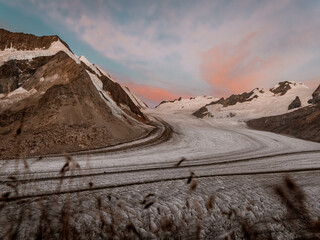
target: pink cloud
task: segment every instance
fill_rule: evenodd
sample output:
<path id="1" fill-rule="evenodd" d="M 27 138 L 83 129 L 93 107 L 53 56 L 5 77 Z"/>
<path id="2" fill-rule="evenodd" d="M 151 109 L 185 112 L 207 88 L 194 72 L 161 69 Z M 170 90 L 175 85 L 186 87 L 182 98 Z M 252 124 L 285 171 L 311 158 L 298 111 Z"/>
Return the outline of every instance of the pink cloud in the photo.
<path id="1" fill-rule="evenodd" d="M 57 29 L 62 26 L 67 29 L 78 38 L 109 59 L 126 66 L 131 70 L 139 73 L 140 77 L 139 82 L 146 82 L 169 89 L 186 89 L 200 95 L 209 93 L 207 83 L 211 84 L 214 90 L 214 95 L 246 91 L 256 87 L 269 87 L 280 81 L 288 80 L 293 81 L 304 81 L 319 75 L 319 70 L 314 68 L 319 58 L 319 34 L 320 18 L 317 17 L 320 9 L 320 4 L 314 4 L 301 8 L 300 4 L 287 0 L 257 2 L 253 1 L 222 3 L 210 1 L 200 4 L 196 2 L 175 7 L 168 2 L 162 3 L 155 2 L 143 4 L 143 8 L 137 4 L 131 6 L 127 3 L 122 3 L 118 1 L 95 1 L 89 4 L 82 0 L 75 0 L 60 2 L 45 0 L 31 0 L 27 1 L 9 0 L 6 4 L 14 6 L 20 6 L 23 10 L 39 16 L 50 25 Z M 128 21 L 118 21 L 123 13 L 127 13 Z M 155 75 L 160 76 L 166 83 L 153 79 Z M 148 69 L 152 76 L 140 70 Z M 92 59 L 97 65 L 102 64 Z M 149 20 L 150 15 L 155 21 Z M 116 66 L 113 71 L 119 71 Z"/>
<path id="2" fill-rule="evenodd" d="M 146 99 L 150 100 L 154 102 L 158 102 L 158 103 L 165 100 L 171 100 L 176 99 L 180 97 L 188 97 L 188 94 L 182 93 L 176 93 L 163 88 L 142 84 L 137 84 L 130 82 L 129 82 L 122 84 L 128 87 L 133 93 Z"/>
<path id="3" fill-rule="evenodd" d="M 303 82 L 307 85 L 307 86 L 311 88 L 311 89 L 314 88 L 318 87 L 320 83 L 320 77 L 314 77 L 316 78 L 309 79 Z"/>
<path id="4" fill-rule="evenodd" d="M 233 93 L 237 93 L 249 90 L 257 86 L 258 81 L 262 81 L 268 78 L 272 72 L 271 70 L 277 66 L 281 61 L 280 57 L 275 55 L 270 57 L 264 58 L 255 55 L 255 53 L 250 48 L 258 34 L 255 32 L 248 35 L 237 44 L 234 45 L 226 44 L 216 46 L 205 52 L 202 56 L 202 61 L 200 65 L 200 69 L 203 79 L 209 83 L 214 89 L 218 88 L 219 91 L 225 94 Z"/>

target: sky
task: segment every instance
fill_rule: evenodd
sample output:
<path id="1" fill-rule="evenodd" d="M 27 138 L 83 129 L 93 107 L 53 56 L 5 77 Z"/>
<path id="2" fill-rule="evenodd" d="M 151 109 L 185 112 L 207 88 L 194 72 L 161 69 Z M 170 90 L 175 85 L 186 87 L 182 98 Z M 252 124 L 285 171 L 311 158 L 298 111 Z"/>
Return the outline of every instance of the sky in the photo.
<path id="1" fill-rule="evenodd" d="M 150 105 L 154 106 L 164 100 L 202 95 L 210 95 L 216 97 L 226 97 L 233 93 L 247 92 L 257 87 L 269 88 L 281 81 L 303 82 L 311 87 L 316 87 L 320 82 L 320 0 L 254 0 L 197 0 L 164 0 L 160 1 L 152 0 L 109 0 L 71 0 L 67 1 L 41 0 L 0 0 L 0 27 L 12 31 L 31 33 L 37 35 L 59 35 L 70 47 L 77 56 L 83 55 L 93 63 L 101 67 L 119 82 L 125 85 Z"/>

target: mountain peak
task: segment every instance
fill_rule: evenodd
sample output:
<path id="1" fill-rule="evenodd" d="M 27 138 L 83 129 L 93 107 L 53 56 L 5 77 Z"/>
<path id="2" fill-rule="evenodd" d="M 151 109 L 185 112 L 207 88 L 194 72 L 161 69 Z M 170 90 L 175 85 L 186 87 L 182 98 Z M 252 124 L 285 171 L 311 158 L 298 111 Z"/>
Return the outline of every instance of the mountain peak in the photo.
<path id="1" fill-rule="evenodd" d="M 79 59 L 81 61 L 87 65 L 89 66 L 94 65 L 84 56 L 80 56 Z"/>
<path id="2" fill-rule="evenodd" d="M 307 87 L 307 86 L 300 82 L 300 83 L 293 82 L 289 81 L 283 81 L 285 82 L 280 82 L 272 88 L 269 89 L 269 91 L 275 94 L 280 94 L 281 96 L 285 94 L 291 89 L 297 86 Z"/>
<path id="3" fill-rule="evenodd" d="M 223 98 L 205 105 L 193 113 L 193 115 L 200 118 L 207 117 L 224 118 L 232 116 L 238 116 L 235 118 L 244 120 L 251 119 L 256 117 L 273 115 L 285 113 L 287 112 L 290 104 L 298 97 L 301 102 L 300 106 L 304 107 L 308 105 L 308 101 L 312 94 L 312 90 L 302 83 L 298 83 L 287 81 L 281 82 L 268 90 L 257 88 L 253 89 L 250 93 L 245 92 L 241 94 L 234 94 L 225 99 Z"/>
<path id="4" fill-rule="evenodd" d="M 38 36 L 31 34 L 27 34 L 20 32 L 11 32 L 7 30 L 3 29 L 0 28 L 0 50 L 4 50 L 7 48 L 13 48 L 17 50 L 25 50 L 46 49 L 50 48 L 51 44 L 54 42 L 59 41 L 71 52 L 72 52 L 70 48 L 58 35 L 44 36 Z"/>
<path id="5" fill-rule="evenodd" d="M 58 36 L 46 36 L 38 37 L 30 34 L 14 33 L 1 29 L 0 36 L 0 139 L 2 143 L 0 147 L 1 157 L 17 157 L 14 144 L 16 129 L 23 123 L 23 128 L 19 137 L 23 143 L 21 147 L 21 153 L 29 155 L 68 152 L 96 148 L 129 141 L 143 136 L 154 128 L 147 124 L 149 119 L 140 111 L 142 107 L 136 97 L 93 64 L 84 57 L 77 57 Z"/>

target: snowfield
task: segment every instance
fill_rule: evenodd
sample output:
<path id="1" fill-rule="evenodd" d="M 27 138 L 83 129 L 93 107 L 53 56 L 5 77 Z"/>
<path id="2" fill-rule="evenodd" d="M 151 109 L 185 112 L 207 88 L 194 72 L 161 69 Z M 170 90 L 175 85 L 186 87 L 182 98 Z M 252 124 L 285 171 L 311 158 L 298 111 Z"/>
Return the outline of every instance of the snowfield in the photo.
<path id="1" fill-rule="evenodd" d="M 94 224 L 94 211 L 91 206 L 95 204 L 91 196 L 100 197 L 105 205 L 117 210 L 121 217 L 118 228 L 122 228 L 121 222 L 132 221 L 143 238 L 156 239 L 155 230 L 164 216 L 169 216 L 176 222 L 182 221 L 181 234 L 191 235 L 187 230 L 183 234 L 183 229 L 191 229 L 201 220 L 201 238 L 208 239 L 213 236 L 217 239 L 223 239 L 229 231 L 239 228 L 236 219 L 240 218 L 255 224 L 261 224 L 265 221 L 269 221 L 268 226 L 278 239 L 294 239 L 293 235 L 277 223 L 271 223 L 273 218 L 279 219 L 285 215 L 285 209 L 274 193 L 274 186 L 279 185 L 283 176 L 290 174 L 297 183 L 302 186 L 307 196 L 306 207 L 312 209 L 311 216 L 314 218 L 320 215 L 319 180 L 320 182 L 320 144 L 272 133 L 248 129 L 241 118 L 212 118 L 198 119 L 191 115 L 199 106 L 188 101 L 179 101 L 178 107 L 147 109 L 146 113 L 166 122 L 173 128 L 172 136 L 168 141 L 119 151 L 107 151 L 108 148 L 72 156 L 72 160 L 69 164 L 70 168 L 65 174 L 66 178 L 61 182 L 61 171 L 66 161 L 66 157 L 48 156 L 41 159 L 13 160 L 2 161 L 0 174 L 1 192 L 10 191 L 8 175 L 19 178 L 19 195 L 16 199 L 31 199 L 48 196 L 53 199 L 65 199 L 66 193 L 70 194 L 72 203 L 78 204 L 78 199 L 86 198 L 79 206 L 85 213 L 75 220 L 76 227 L 82 229 L 81 221 Z M 152 194 L 152 203 L 148 215 L 141 204 L 144 197 Z M 186 183 L 192 171 L 197 182 L 196 190 L 191 191 Z M 212 211 L 207 209 L 207 200 L 213 194 L 215 201 Z M 109 212 L 103 212 L 107 222 L 113 218 Z M 224 213 L 234 211 L 234 217 L 228 218 Z M 213 99 L 202 99 L 202 103 Z"/>
<path id="2" fill-rule="evenodd" d="M 80 64 L 80 60 L 60 41 L 59 40 L 54 42 L 53 42 L 49 48 L 47 49 L 24 50 L 19 50 L 12 48 L 8 48 L 3 51 L 0 51 L 0 66 L 4 64 L 6 62 L 12 60 L 31 60 L 34 58 L 44 56 L 50 56 L 54 55 L 60 51 L 63 51 L 69 55 L 76 63 Z"/>
<path id="3" fill-rule="evenodd" d="M 237 122 L 233 119 L 197 119 L 191 115 L 190 111 L 170 113 L 164 111 L 148 110 L 153 116 L 161 118 L 172 126 L 173 134 L 170 140 L 153 146 L 135 148 L 127 150 L 104 153 L 103 150 L 86 155 L 76 155 L 72 158 L 80 165 L 81 171 L 76 173 L 80 181 L 74 181 L 74 189 L 86 187 L 88 179 L 92 179 L 95 185 L 104 187 L 163 180 L 168 179 L 178 179 L 188 177 L 191 170 L 199 177 L 204 176 L 213 176 L 239 174 L 281 172 L 313 169 L 320 168 L 320 144 L 271 133 L 248 129 L 243 123 Z M 26 173 L 23 161 L 18 162 L 12 160 L 2 161 L 1 174 L 3 181 L 8 174 L 18 173 L 19 178 L 39 179 L 39 189 L 27 189 L 35 193 L 51 191 L 51 184 L 56 185 L 59 179 L 41 182 L 41 178 L 58 177 L 61 169 L 65 162 L 65 157 L 45 157 L 39 161 L 32 159 L 26 160 L 29 168 Z M 182 158 L 186 158 L 177 169 L 175 166 Z M 85 178 L 81 175 L 90 175 Z"/>
<path id="4" fill-rule="evenodd" d="M 1 192 L 5 193 L 10 191 L 17 178 L 19 183 L 17 189 L 18 194 L 14 193 L 9 196 L 10 202 L 6 208 L 7 214 L 0 217 L 0 221 L 6 221 L 10 217 L 20 200 L 27 201 L 20 203 L 28 209 L 38 208 L 37 202 L 44 198 L 50 206 L 55 206 L 59 203 L 69 201 L 76 207 L 72 220 L 73 226 L 81 231 L 90 225 L 90 230 L 95 238 L 99 239 L 99 214 L 102 214 L 107 224 L 115 223 L 120 232 L 126 231 L 128 222 L 133 224 L 141 239 L 157 239 L 161 233 L 158 228 L 163 220 L 169 218 L 179 227 L 176 233 L 183 238 L 190 238 L 196 234 L 202 239 L 223 239 L 233 233 L 237 239 L 242 239 L 240 222 L 245 221 L 255 226 L 259 226 L 277 239 L 293 239 L 297 236 L 284 227 L 279 219 L 286 218 L 286 209 L 274 191 L 275 187 L 281 185 L 284 176 L 290 175 L 298 185 L 302 187 L 306 195 L 305 204 L 312 219 L 316 219 L 320 214 L 320 160 L 320 144 L 277 134 L 249 129 L 244 122 L 246 112 L 233 118 L 227 117 L 198 119 L 191 114 L 204 104 L 212 101 L 211 97 L 200 97 L 198 103 L 191 100 L 182 100 L 162 105 L 155 109 L 147 109 L 143 111 L 156 120 L 161 119 L 172 127 L 172 136 L 166 141 L 155 142 L 132 148 L 124 148 L 117 146 L 74 154 L 68 165 L 68 170 L 64 172 L 67 156 L 46 156 L 40 159 L 12 160 L 2 161 L 0 170 Z M 138 143 L 160 136 L 168 127 L 159 121 L 159 130 L 155 134 L 136 141 Z M 100 199 L 102 205 L 106 207 L 97 214 L 96 199 Z M 88 73 L 97 88 L 101 89 L 101 83 L 96 80 L 93 74 Z M 278 101 L 278 108 L 284 110 L 280 103 L 284 105 L 291 101 Z M 59 208 L 52 208 L 51 213 L 60 216 Z M 36 227 L 27 225 L 28 232 L 36 231 Z M 187 179 L 193 175 L 192 186 L 187 184 Z M 30 211 L 35 219 L 39 211 Z M 208 201 L 214 199 L 212 206 L 208 209 Z M 198 224 L 202 224 L 200 230 L 196 231 Z M 309 91 L 305 90 L 306 100 Z M 242 105 L 258 104 L 253 102 Z M 287 96 L 293 97 L 295 93 Z"/>

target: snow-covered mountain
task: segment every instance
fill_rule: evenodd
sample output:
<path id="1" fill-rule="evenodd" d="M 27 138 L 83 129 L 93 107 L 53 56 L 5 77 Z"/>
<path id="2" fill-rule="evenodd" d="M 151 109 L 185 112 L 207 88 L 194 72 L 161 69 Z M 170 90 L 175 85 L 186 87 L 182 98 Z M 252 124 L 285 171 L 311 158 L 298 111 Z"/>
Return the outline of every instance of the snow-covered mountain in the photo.
<path id="1" fill-rule="evenodd" d="M 281 82 L 272 88 L 268 89 L 263 89 L 257 88 L 248 93 L 236 94 L 229 96 L 231 97 L 218 99 L 211 97 L 198 97 L 187 99 L 177 99 L 173 101 L 165 101 L 158 106 L 156 110 L 162 113 L 175 114 L 179 113 L 188 115 L 192 114 L 198 118 L 202 118 L 214 125 L 218 125 L 222 123 L 231 125 L 246 124 L 252 128 L 290 135 L 309 140 L 320 142 L 320 86 L 315 90 L 308 87 L 302 83 L 298 83 L 286 81 L 287 82 Z"/>
<path id="2" fill-rule="evenodd" d="M 297 108 L 304 107 L 310 104 L 307 102 L 312 98 L 312 94 L 314 90 L 301 83 L 289 82 L 288 81 L 279 83 L 271 89 L 261 89 L 257 88 L 248 93 L 245 93 L 236 95 L 232 95 L 226 99 L 222 98 L 217 101 L 214 101 L 202 107 L 193 113 L 194 116 L 201 118 L 210 117 L 218 119 L 221 118 L 233 118 L 239 121 L 247 121 L 247 120 L 261 117 L 272 116 L 286 113 L 292 111 Z"/>
<path id="3" fill-rule="evenodd" d="M 170 113 L 183 111 L 184 112 L 192 112 L 198 109 L 203 106 L 219 99 L 211 96 L 198 96 L 196 97 L 191 97 L 186 99 L 182 98 L 177 99 L 170 101 L 164 101 L 159 104 L 156 108 L 158 111 L 164 111 Z"/>
<path id="4" fill-rule="evenodd" d="M 140 110 L 147 107 L 138 97 L 131 93 L 129 89 L 120 85 L 99 67 L 91 63 L 84 57 L 77 57 L 63 41 L 57 36 L 46 36 L 40 37 L 29 34 L 15 33 L 0 29 L 0 138 L 2 143 L 0 147 L 0 156 L 5 157 L 11 157 L 17 154 L 29 155 L 71 151 L 100 147 L 121 142 L 140 137 L 150 130 L 150 126 L 145 124 L 149 120 Z M 19 137 L 20 145 L 20 152 L 16 148 L 17 137 Z"/>

